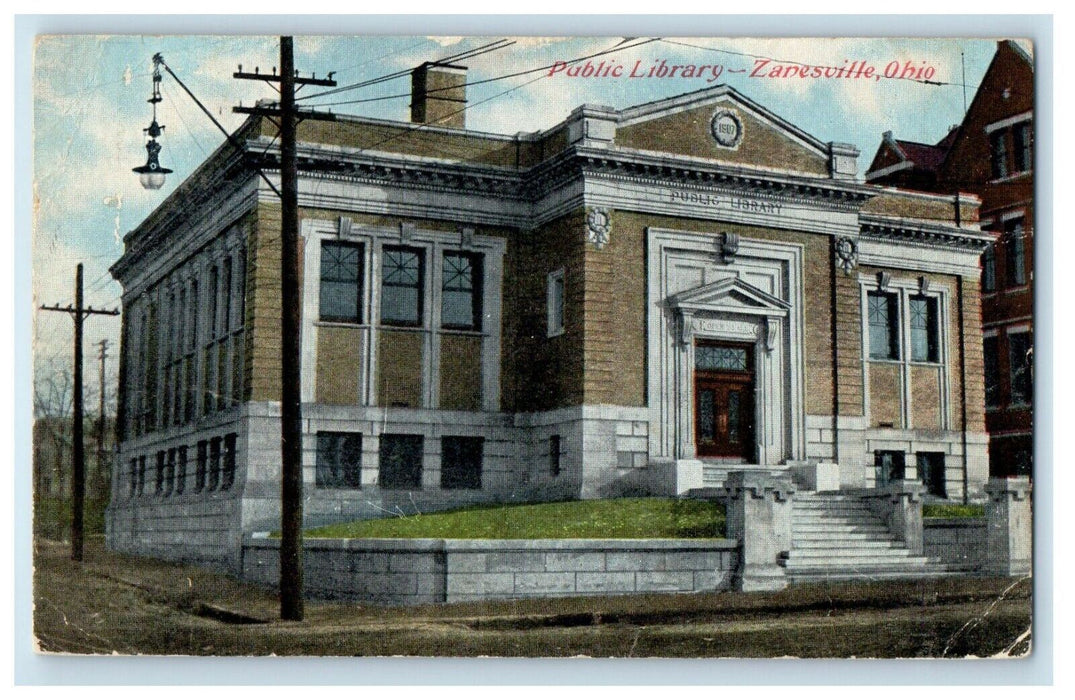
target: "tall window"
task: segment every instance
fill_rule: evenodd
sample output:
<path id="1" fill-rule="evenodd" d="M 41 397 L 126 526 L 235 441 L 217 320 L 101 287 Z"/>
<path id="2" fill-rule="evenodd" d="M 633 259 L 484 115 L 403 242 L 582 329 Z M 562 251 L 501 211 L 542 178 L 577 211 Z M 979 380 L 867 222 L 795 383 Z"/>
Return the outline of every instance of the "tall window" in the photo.
<path id="1" fill-rule="evenodd" d="M 899 359 L 898 316 L 898 303 L 896 294 L 880 292 L 870 292 L 867 299 L 868 303 L 868 321 L 871 359 Z"/>
<path id="2" fill-rule="evenodd" d="M 483 260 L 481 255 L 464 253 L 445 253 L 443 260 L 442 304 L 441 321 L 443 327 L 453 329 L 480 330 L 482 313 L 481 304 L 482 290 Z"/>
<path id="3" fill-rule="evenodd" d="M 173 343 L 175 348 L 173 372 L 174 380 L 173 394 L 174 398 L 173 405 L 173 424 L 178 425 L 183 422 L 183 400 L 185 396 L 184 384 L 185 378 L 184 366 L 185 362 L 187 313 L 186 290 L 181 287 L 179 294 L 176 312 L 178 318 Z"/>
<path id="4" fill-rule="evenodd" d="M 338 241 L 323 241 L 321 249 L 320 284 L 320 319 L 330 321 L 362 323 L 361 303 L 363 246 L 361 244 Z"/>
<path id="5" fill-rule="evenodd" d="M 360 473 L 361 469 L 362 435 L 358 433 L 317 432 L 316 473 L 315 471 L 316 485 L 321 488 L 344 488 L 357 489 L 361 487 Z"/>
<path id="6" fill-rule="evenodd" d="M 137 492 L 139 496 L 144 495 L 146 471 L 146 458 L 144 455 L 139 457 L 138 464 L 138 477 Z"/>
<path id="7" fill-rule="evenodd" d="M 424 263 L 422 250 L 398 247 L 385 247 L 383 251 L 382 268 L 381 319 L 383 323 L 392 325 L 415 326 L 422 325 L 422 290 L 424 275 Z"/>
<path id="8" fill-rule="evenodd" d="M 985 391 L 985 401 L 987 407 L 996 407 L 1000 405 L 1000 387 L 998 357 L 998 340 L 997 336 L 984 337 L 983 352 Z"/>
<path id="9" fill-rule="evenodd" d="M 1014 149 L 1016 161 L 1016 172 L 1027 172 L 1032 170 L 1032 139 L 1033 139 L 1030 122 L 1026 122 L 1017 126 L 1013 131 Z"/>
<path id="10" fill-rule="evenodd" d="M 223 268 L 223 280 L 222 284 L 223 292 L 223 300 L 221 325 L 222 333 L 228 333 L 231 328 L 232 298 L 232 259 L 230 256 L 224 259 Z"/>
<path id="11" fill-rule="evenodd" d="M 1006 131 L 1000 130 L 993 133 L 990 138 L 992 175 L 994 179 L 1008 176 L 1008 159 Z"/>
<path id="12" fill-rule="evenodd" d="M 185 351 L 186 393 L 184 411 L 184 421 L 188 423 L 194 419 L 197 405 L 197 360 L 196 355 L 199 317 L 198 310 L 198 283 L 195 279 L 190 282 L 188 325 L 185 341 L 186 345 Z"/>
<path id="13" fill-rule="evenodd" d="M 1021 286 L 1026 284 L 1025 255 L 1024 232 L 1021 218 L 1007 222 L 1005 226 L 1007 282 L 1009 286 Z"/>
<path id="14" fill-rule="evenodd" d="M 547 334 L 549 338 L 564 333 L 565 313 L 565 295 L 564 270 L 562 268 L 549 274 L 547 280 Z"/>
<path id="15" fill-rule="evenodd" d="M 1031 340 L 1029 332 L 1018 332 L 1008 334 L 1009 361 L 1011 392 L 1011 404 L 1016 405 L 1028 405 L 1032 403 L 1033 393 L 1033 385 L 1031 373 L 1032 362 L 1031 357 Z"/>
<path id="16" fill-rule="evenodd" d="M 910 316 L 912 361 L 925 362 L 939 362 L 939 350 L 937 320 L 937 298 L 922 296 L 911 296 L 910 301 Z"/>
<path id="17" fill-rule="evenodd" d="M 218 330 L 219 314 L 219 267 L 213 266 L 210 271 L 209 284 L 209 339 L 211 340 L 216 338 Z"/>
<path id="18" fill-rule="evenodd" d="M 984 292 L 992 292 L 996 290 L 996 261 L 995 244 L 991 242 L 983 253 L 982 258 L 982 288 Z"/>
<path id="19" fill-rule="evenodd" d="M 441 479 L 441 487 L 445 489 L 481 489 L 481 482 L 483 442 L 482 437 L 451 437 L 447 436 L 442 438 Z"/>

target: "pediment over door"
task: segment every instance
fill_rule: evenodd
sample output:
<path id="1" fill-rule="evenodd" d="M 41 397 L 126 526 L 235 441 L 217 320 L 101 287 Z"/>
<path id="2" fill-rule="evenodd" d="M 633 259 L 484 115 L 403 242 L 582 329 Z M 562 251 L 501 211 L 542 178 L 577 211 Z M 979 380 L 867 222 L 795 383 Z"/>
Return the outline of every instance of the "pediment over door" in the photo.
<path id="1" fill-rule="evenodd" d="M 701 312 L 720 312 L 768 316 L 784 316 L 791 307 L 789 303 L 736 277 L 723 279 L 674 294 L 667 299 L 669 307 L 682 313 L 691 314 Z"/>

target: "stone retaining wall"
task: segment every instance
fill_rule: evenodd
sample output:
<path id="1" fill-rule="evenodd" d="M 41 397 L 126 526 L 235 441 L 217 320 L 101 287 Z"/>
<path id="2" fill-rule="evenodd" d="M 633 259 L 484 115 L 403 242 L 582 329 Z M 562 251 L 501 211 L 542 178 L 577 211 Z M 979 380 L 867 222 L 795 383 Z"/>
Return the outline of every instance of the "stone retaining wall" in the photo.
<path id="1" fill-rule="evenodd" d="M 927 518 L 923 520 L 924 556 L 937 558 L 946 564 L 968 570 L 979 570 L 985 562 L 987 550 L 987 518 Z"/>
<path id="2" fill-rule="evenodd" d="M 663 592 L 687 593 L 730 589 L 739 558 L 737 543 L 731 540 L 556 540 L 308 539 L 303 542 L 306 589 L 311 597 L 400 605 L 477 600 Z M 242 578 L 275 588 L 279 577 L 279 540 L 257 535 L 244 539 Z"/>

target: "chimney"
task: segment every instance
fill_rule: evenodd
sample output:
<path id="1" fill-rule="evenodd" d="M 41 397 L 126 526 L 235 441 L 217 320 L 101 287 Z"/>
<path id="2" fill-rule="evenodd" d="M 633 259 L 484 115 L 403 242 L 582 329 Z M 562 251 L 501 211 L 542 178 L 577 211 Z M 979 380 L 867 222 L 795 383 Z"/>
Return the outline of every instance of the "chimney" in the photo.
<path id="1" fill-rule="evenodd" d="M 426 62 L 412 70 L 412 88 L 411 119 L 413 123 L 427 124 L 459 129 L 465 129 L 466 83 L 467 67 L 445 63 Z"/>

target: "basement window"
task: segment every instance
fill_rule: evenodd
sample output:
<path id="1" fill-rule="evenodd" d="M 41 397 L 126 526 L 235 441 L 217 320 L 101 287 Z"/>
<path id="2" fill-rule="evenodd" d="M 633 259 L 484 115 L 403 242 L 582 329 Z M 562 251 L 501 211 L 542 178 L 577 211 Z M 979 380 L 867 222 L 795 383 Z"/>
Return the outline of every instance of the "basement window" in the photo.
<path id="1" fill-rule="evenodd" d="M 140 496 L 144 494 L 146 470 L 146 459 L 144 455 L 139 457 L 138 461 L 137 490 L 137 494 Z"/>
<path id="2" fill-rule="evenodd" d="M 384 434 L 380 436 L 379 457 L 379 484 L 382 489 L 417 489 L 421 487 L 423 447 L 423 435 Z"/>
<path id="3" fill-rule="evenodd" d="M 155 486 L 154 491 L 155 495 L 162 495 L 163 491 L 165 470 L 165 463 L 166 455 L 165 451 L 161 450 L 156 453 Z"/>
<path id="4" fill-rule="evenodd" d="M 217 437 L 210 440 L 209 457 L 208 490 L 212 491 L 217 489 L 220 483 L 221 461 L 221 438 Z"/>
<path id="5" fill-rule="evenodd" d="M 225 436 L 224 441 L 223 463 L 221 481 L 221 490 L 226 490 L 230 488 L 234 482 L 236 467 L 236 451 L 237 433 L 230 433 Z"/>
<path id="6" fill-rule="evenodd" d="M 187 446 L 182 446 L 177 449 L 176 472 L 175 493 L 180 496 L 184 491 L 187 472 Z"/>
<path id="7" fill-rule="evenodd" d="M 468 437 L 446 436 L 442 439 L 441 475 L 441 488 L 448 489 L 480 489 L 484 440 L 480 437 Z"/>
<path id="8" fill-rule="evenodd" d="M 361 469 L 362 437 L 361 433 L 331 432 L 318 432 L 315 477 L 316 486 L 320 488 L 344 488 L 357 489 L 361 487 L 360 473 Z"/>
<path id="9" fill-rule="evenodd" d="M 905 455 L 904 451 L 878 450 L 875 454 L 876 482 L 878 487 L 883 487 L 894 481 L 903 480 L 905 476 Z"/>
<path id="10" fill-rule="evenodd" d="M 945 477 L 945 454 L 941 452 L 918 452 L 916 455 L 917 469 L 920 479 L 927 488 L 929 494 L 943 498 L 947 497 Z"/>
<path id="11" fill-rule="evenodd" d="M 129 461 L 129 472 L 128 477 L 129 481 L 128 490 L 128 497 L 134 497 L 137 492 L 138 459 L 134 458 Z"/>
<path id="12" fill-rule="evenodd" d="M 167 453 L 167 459 L 165 471 L 164 488 L 163 496 L 168 496 L 172 494 L 174 490 L 175 484 L 176 452 L 175 448 L 170 448 Z"/>
<path id="13" fill-rule="evenodd" d="M 555 478 L 561 474 L 561 435 L 552 435 L 549 439 L 549 465 L 550 475 Z"/>
<path id="14" fill-rule="evenodd" d="M 206 485 L 206 481 L 208 460 L 208 441 L 202 440 L 197 443 L 197 461 L 195 477 L 195 491 L 199 492 L 203 491 Z"/>

